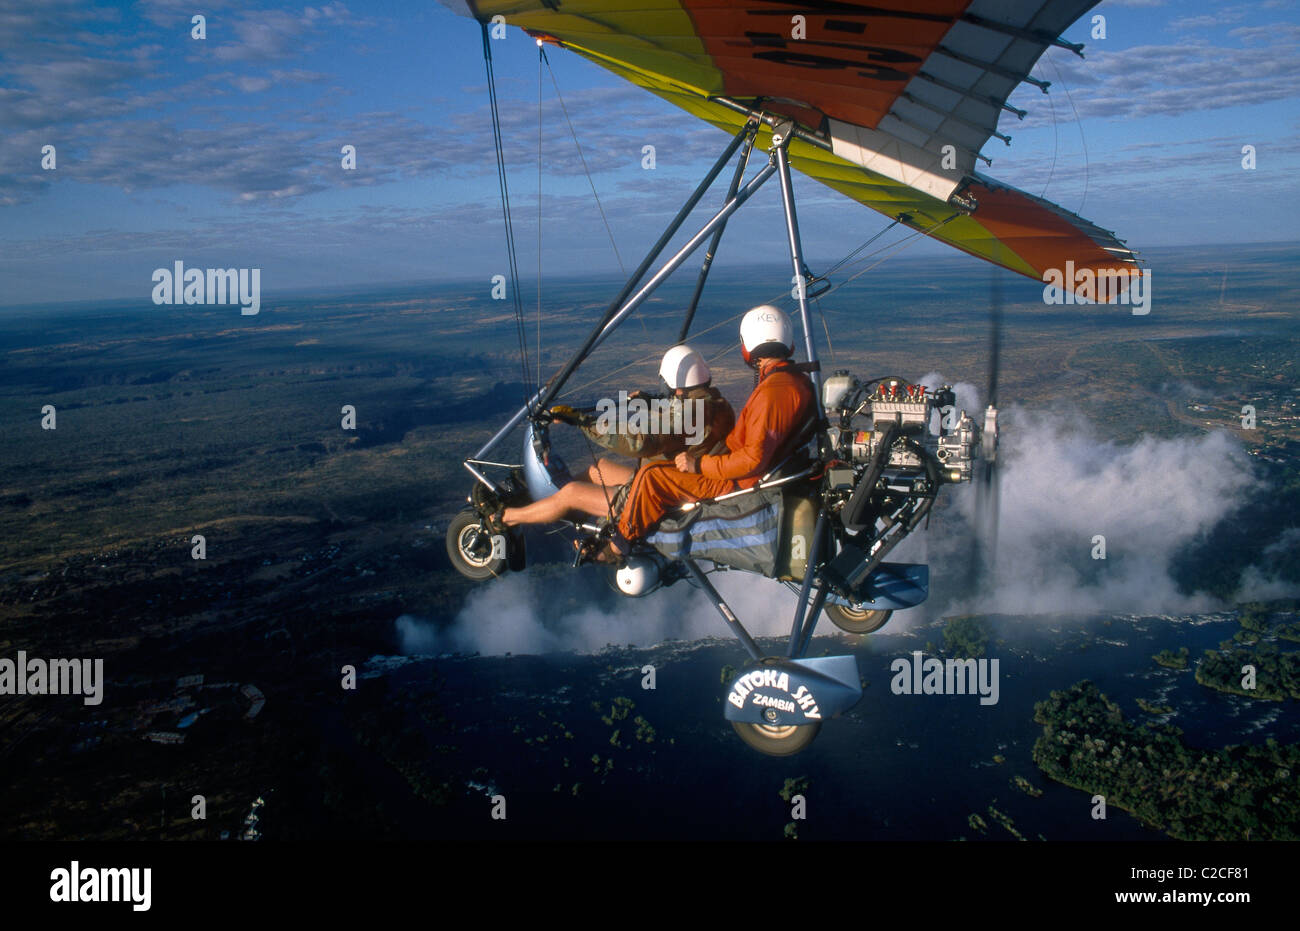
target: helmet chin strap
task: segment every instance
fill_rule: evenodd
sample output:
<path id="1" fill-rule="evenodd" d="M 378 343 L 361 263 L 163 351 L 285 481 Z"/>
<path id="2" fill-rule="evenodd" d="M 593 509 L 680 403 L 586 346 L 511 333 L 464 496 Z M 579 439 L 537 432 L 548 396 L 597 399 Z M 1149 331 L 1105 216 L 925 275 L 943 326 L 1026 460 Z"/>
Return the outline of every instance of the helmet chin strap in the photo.
<path id="1" fill-rule="evenodd" d="M 762 362 L 766 359 L 770 359 L 776 364 L 792 361 L 792 356 L 781 357 L 765 356 L 751 356 L 746 363 L 753 371 L 753 385 L 756 388 L 761 378 L 762 366 Z"/>

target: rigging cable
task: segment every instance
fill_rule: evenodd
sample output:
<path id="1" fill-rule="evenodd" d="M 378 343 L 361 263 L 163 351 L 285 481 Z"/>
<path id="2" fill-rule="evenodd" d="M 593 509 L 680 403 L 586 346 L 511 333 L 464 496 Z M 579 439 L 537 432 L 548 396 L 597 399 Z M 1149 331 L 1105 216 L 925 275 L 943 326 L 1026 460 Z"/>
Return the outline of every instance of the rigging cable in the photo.
<path id="1" fill-rule="evenodd" d="M 488 22 L 484 21 L 480 24 L 482 29 L 483 51 L 487 77 L 494 142 L 507 243 L 507 249 L 516 327 L 520 348 L 525 406 L 532 407 L 529 386 L 533 382 L 528 361 L 526 333 L 522 300 L 519 290 L 519 278 L 509 201 L 508 186 L 504 160 L 504 153 L 493 67 Z"/>
<path id="2" fill-rule="evenodd" d="M 896 217 L 891 223 L 873 235 L 825 271 L 819 277 L 825 280 L 856 257 L 862 251 L 902 221 Z M 821 304 L 819 296 L 812 298 L 822 322 L 832 366 L 835 362 L 835 354 L 824 310 Z"/>
<path id="3" fill-rule="evenodd" d="M 916 230 L 909 236 L 883 247 L 875 253 L 863 257 L 864 260 L 876 254 L 887 253 L 891 250 L 900 252 L 909 247 L 922 237 L 926 237 L 962 214 L 955 213 L 924 230 Z M 830 288 L 820 296 L 825 297 L 891 258 L 891 254 L 885 254 L 878 261 L 864 268 Z"/>
<path id="4" fill-rule="evenodd" d="M 823 308 L 819 297 L 813 299 L 823 326 L 827 342 L 828 350 L 830 357 L 829 361 L 831 365 L 835 365 L 835 353 L 833 348 L 833 344 Z"/>
<path id="5" fill-rule="evenodd" d="M 870 245 L 875 241 L 901 222 L 897 217 L 887 226 L 869 238 L 855 249 L 824 272 L 820 277 L 824 279 L 828 277 L 851 260 L 863 249 Z"/>
<path id="6" fill-rule="evenodd" d="M 621 271 L 626 278 L 626 271 L 611 228 L 595 187 L 591 174 L 558 85 L 558 83 L 544 50 L 539 46 L 542 58 L 550 75 L 559 103 L 572 137 L 598 209 L 606 230 Z"/>
<path id="7" fill-rule="evenodd" d="M 559 88 L 557 79 L 539 39 L 539 49 L 542 61 L 544 61 L 552 82 L 559 103 L 577 151 L 603 223 L 622 274 L 625 278 L 627 273 L 608 220 L 599 197 L 582 149 Z M 648 328 L 639 310 L 634 315 L 643 328 L 643 332 L 648 336 Z M 539 101 L 539 121 L 540 119 L 540 99 Z"/>
<path id="8" fill-rule="evenodd" d="M 1083 131 L 1081 119 L 1075 106 L 1067 85 L 1063 81 L 1059 67 L 1053 58 L 1051 58 L 1049 49 L 1049 57 L 1057 75 L 1058 81 L 1064 90 L 1078 126 L 1084 157 L 1084 188 L 1077 214 L 1082 217 L 1089 186 L 1089 161 L 1085 135 Z"/>
<path id="9" fill-rule="evenodd" d="M 617 518 L 613 511 L 613 506 L 608 484 L 606 483 L 603 471 L 599 469 L 600 458 L 591 439 L 584 430 L 579 429 L 579 433 L 586 444 L 589 455 L 600 477 L 599 483 L 603 492 L 607 508 L 606 517 L 608 522 L 614 523 Z"/>
<path id="10" fill-rule="evenodd" d="M 1059 129 L 1055 111 L 1054 100 L 1050 94 L 1047 94 L 1052 117 L 1054 140 L 1054 147 L 1052 160 L 1048 176 L 1042 191 L 1039 196 L 1041 200 L 1044 198 L 1052 180 L 1059 151 Z"/>
<path id="11" fill-rule="evenodd" d="M 541 334 L 542 312 L 541 308 L 542 240 L 542 199 L 543 163 L 542 158 L 543 142 L 542 99 L 543 92 L 542 69 L 544 53 L 540 40 L 538 40 L 538 133 L 537 166 L 538 173 L 537 188 L 537 237 L 536 334 L 537 356 L 536 383 L 537 391 L 541 390 L 541 371 L 542 361 Z"/>
<path id="12" fill-rule="evenodd" d="M 706 360 L 706 364 L 711 364 L 739 347 L 740 343 L 738 338 L 718 352 L 711 356 Z"/>
<path id="13" fill-rule="evenodd" d="M 880 260 L 832 287 L 819 297 L 824 297 L 881 264 L 889 258 L 892 250 L 902 251 L 920 237 L 927 236 L 960 215 L 954 214 L 924 230 L 914 230 L 907 236 L 860 257 L 857 261 L 865 261 L 879 255 L 883 256 Z M 634 367 L 648 364 L 646 360 L 641 359 L 614 369 L 580 385 L 567 389 L 558 398 L 563 399 Z M 841 268 L 848 263 L 850 258 L 899 222 L 895 221 L 833 265 L 832 270 Z M 699 337 L 742 317 L 746 311 L 741 311 L 693 334 L 694 340 Z M 772 303 L 788 297 L 789 291 L 784 289 L 765 302 Z M 722 356 L 739 342 L 736 342 L 706 361 L 711 361 Z M 823 317 L 823 325 L 826 326 L 825 313 L 834 311 L 823 310 L 818 298 L 818 309 Z"/>
<path id="14" fill-rule="evenodd" d="M 566 398 L 586 388 L 594 386 L 611 377 L 638 366 L 654 364 L 656 360 L 643 358 L 616 368 L 576 387 L 569 388 L 560 395 L 559 399 Z M 748 311 L 741 311 L 707 328 L 696 332 L 693 339 L 734 321 L 743 316 Z M 716 358 L 728 351 L 725 350 L 712 358 Z M 738 340 L 727 349 L 738 345 Z"/>

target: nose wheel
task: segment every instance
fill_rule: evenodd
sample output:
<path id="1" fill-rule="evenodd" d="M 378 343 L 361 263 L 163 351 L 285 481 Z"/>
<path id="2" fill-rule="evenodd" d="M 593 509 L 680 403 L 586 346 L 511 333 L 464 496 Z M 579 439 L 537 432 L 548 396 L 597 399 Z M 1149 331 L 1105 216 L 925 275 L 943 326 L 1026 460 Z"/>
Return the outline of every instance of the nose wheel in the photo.
<path id="1" fill-rule="evenodd" d="M 892 610 L 875 610 L 864 608 L 855 608 L 835 603 L 828 602 L 824 608 L 826 614 L 835 626 L 847 632 L 858 634 L 865 634 L 877 631 L 886 624 L 892 615 Z"/>
<path id="2" fill-rule="evenodd" d="M 807 748 L 815 739 L 821 728 L 821 722 L 802 725 L 771 725 L 732 721 L 732 727 L 743 742 L 753 749 L 768 756 L 781 757 L 793 755 Z"/>
<path id="3" fill-rule="evenodd" d="M 481 581 L 504 574 L 508 570 L 511 543 L 506 535 L 491 534 L 478 512 L 472 508 L 466 508 L 457 514 L 448 527 L 446 538 L 447 551 L 454 568 L 462 575 L 472 580 Z"/>

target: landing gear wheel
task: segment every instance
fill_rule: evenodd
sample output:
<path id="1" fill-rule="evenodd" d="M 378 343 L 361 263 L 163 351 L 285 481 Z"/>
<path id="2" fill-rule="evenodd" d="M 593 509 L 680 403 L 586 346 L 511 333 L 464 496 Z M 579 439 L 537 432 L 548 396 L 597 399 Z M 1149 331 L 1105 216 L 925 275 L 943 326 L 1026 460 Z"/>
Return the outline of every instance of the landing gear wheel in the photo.
<path id="1" fill-rule="evenodd" d="M 502 552 L 502 546 L 493 544 L 493 536 L 485 526 L 478 512 L 471 508 L 466 508 L 457 514 L 449 526 L 446 535 L 446 547 L 453 566 L 460 574 L 472 580 L 481 581 L 504 574 L 509 560 L 509 541 L 505 546 L 506 552 Z"/>
<path id="2" fill-rule="evenodd" d="M 750 747 L 765 755 L 777 757 L 789 756 L 800 752 L 810 745 L 819 733 L 821 726 L 820 722 L 803 725 L 791 725 L 775 726 L 733 721 L 732 725 L 738 736 Z"/>
<path id="3" fill-rule="evenodd" d="M 892 615 L 892 610 L 875 610 L 864 608 L 855 608 L 835 603 L 826 603 L 825 612 L 834 625 L 847 632 L 861 634 L 875 632 L 885 625 Z"/>

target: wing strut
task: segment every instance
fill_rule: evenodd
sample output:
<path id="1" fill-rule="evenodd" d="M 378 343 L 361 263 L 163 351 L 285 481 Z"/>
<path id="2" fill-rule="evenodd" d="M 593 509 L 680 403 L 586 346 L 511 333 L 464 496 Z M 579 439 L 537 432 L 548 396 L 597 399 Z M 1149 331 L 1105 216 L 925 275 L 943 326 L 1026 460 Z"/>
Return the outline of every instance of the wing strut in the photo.
<path id="1" fill-rule="evenodd" d="M 478 479 L 494 489 L 496 485 L 474 466 L 474 460 L 480 460 L 531 412 L 545 408 L 580 364 L 591 352 L 716 230 L 776 172 L 776 166 L 770 163 L 730 198 L 717 213 L 634 294 L 632 292 L 740 146 L 754 131 L 757 124 L 750 120 L 735 136 L 632 275 L 579 349 L 559 373 L 533 395 L 486 444 L 463 464 Z"/>
<path id="2" fill-rule="evenodd" d="M 803 328 L 806 355 L 808 363 L 817 363 L 817 358 L 807 297 L 807 282 L 812 277 L 803 260 L 798 224 L 794 201 L 787 146 L 795 128 L 792 120 L 779 124 L 773 131 L 773 149 L 779 169 L 783 205 L 793 272 L 792 280 L 794 293 L 797 298 L 801 323 Z M 815 397 L 819 399 L 818 410 L 821 410 L 822 386 L 820 372 L 814 368 L 809 374 L 815 389 Z"/>
<path id="3" fill-rule="evenodd" d="M 605 332 L 621 315 L 626 308 L 624 302 L 706 192 L 721 171 L 752 130 L 748 123 L 733 139 L 692 194 L 612 302 L 601 320 L 593 329 L 582 346 L 573 356 L 557 376 L 548 382 L 540 399 L 539 406 L 547 406 L 574 371 L 590 354 L 602 339 Z"/>
<path id="4" fill-rule="evenodd" d="M 710 270 L 725 228 L 725 223 L 715 231 L 704 258 L 693 295 L 677 338 L 679 344 L 684 342 L 689 331 Z M 746 140 L 726 196 L 726 201 L 734 197 L 746 170 L 758 127 L 758 123 L 751 123 L 746 125 L 750 132 Z"/>

